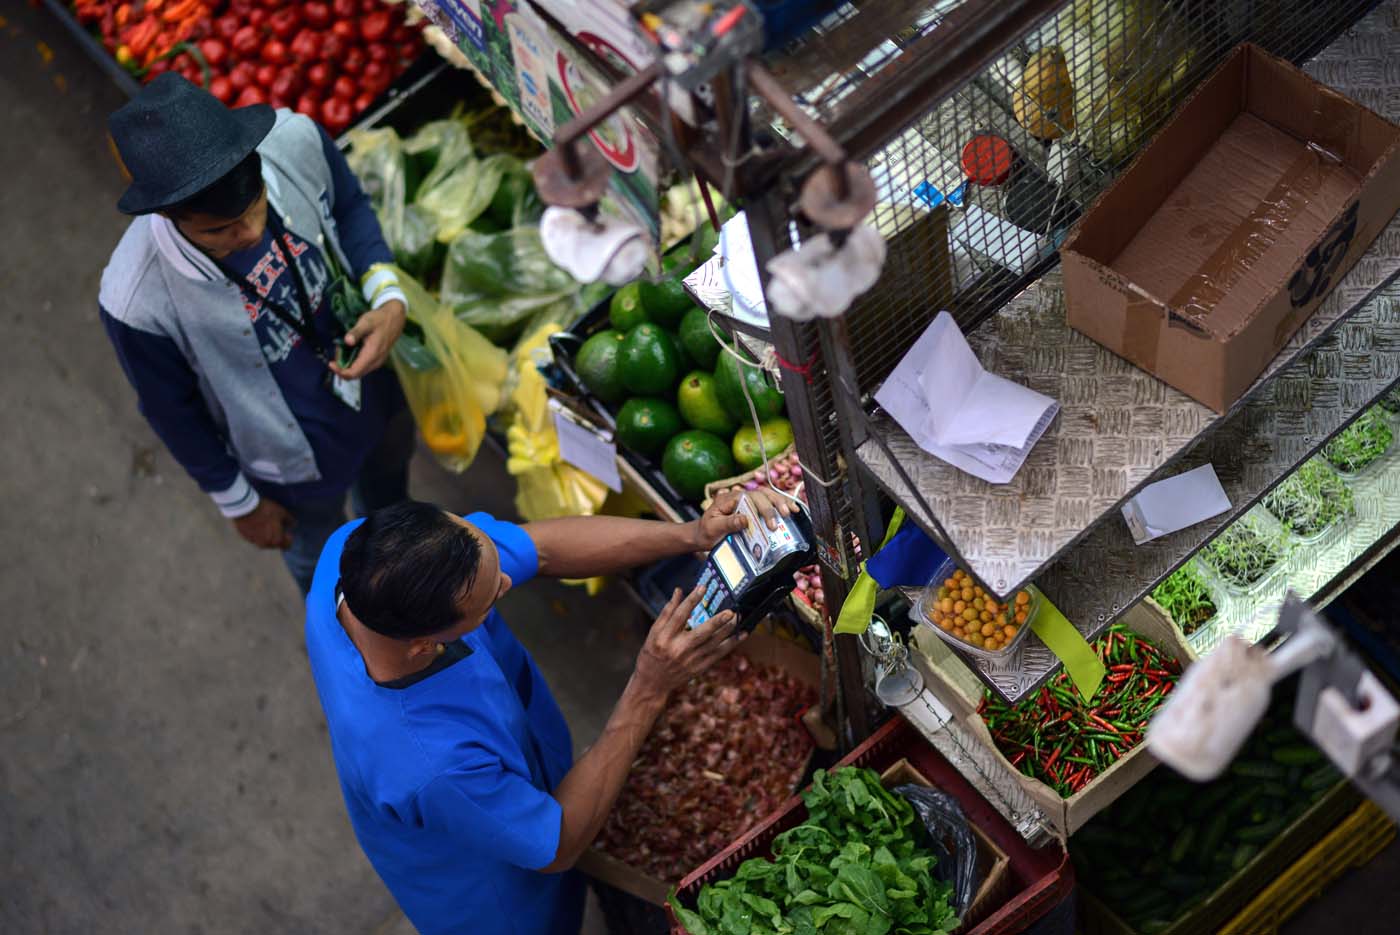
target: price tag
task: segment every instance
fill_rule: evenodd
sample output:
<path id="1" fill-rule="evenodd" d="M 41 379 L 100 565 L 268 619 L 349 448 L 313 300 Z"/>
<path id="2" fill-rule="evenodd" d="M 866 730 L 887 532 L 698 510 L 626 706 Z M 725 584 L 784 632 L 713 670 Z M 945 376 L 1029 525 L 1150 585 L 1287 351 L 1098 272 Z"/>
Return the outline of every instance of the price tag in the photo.
<path id="1" fill-rule="evenodd" d="M 614 491 L 621 491 L 621 479 L 618 471 L 616 446 L 610 439 L 576 421 L 554 400 L 550 400 L 551 415 L 557 434 L 561 459 L 598 479 Z"/>

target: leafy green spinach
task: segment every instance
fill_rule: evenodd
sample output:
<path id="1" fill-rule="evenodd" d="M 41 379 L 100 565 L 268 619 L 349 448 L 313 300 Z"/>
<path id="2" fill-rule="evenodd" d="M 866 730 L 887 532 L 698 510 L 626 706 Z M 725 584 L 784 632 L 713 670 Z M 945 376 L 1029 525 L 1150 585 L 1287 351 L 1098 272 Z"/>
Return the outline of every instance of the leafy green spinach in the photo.
<path id="1" fill-rule="evenodd" d="M 692 935 L 947 935 L 960 922 L 951 906 L 952 887 L 932 877 L 935 858 L 918 844 L 914 811 L 907 802 L 885 789 L 874 771 L 849 766 L 829 772 L 817 770 L 810 789 L 802 794 L 810 816 L 805 822 L 775 837 L 771 859 L 753 858 L 740 865 L 734 876 L 701 889 L 695 910 L 685 909 L 671 896 L 678 918 Z"/>

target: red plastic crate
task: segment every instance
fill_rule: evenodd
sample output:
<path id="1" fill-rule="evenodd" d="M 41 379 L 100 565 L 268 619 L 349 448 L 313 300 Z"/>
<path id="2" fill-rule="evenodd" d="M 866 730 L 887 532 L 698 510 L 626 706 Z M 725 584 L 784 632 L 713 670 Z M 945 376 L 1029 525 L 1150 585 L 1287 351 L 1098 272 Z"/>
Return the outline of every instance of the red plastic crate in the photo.
<path id="1" fill-rule="evenodd" d="M 839 762 L 838 766 L 855 765 L 881 771 L 903 757 L 934 784 L 957 799 L 969 819 L 1009 855 L 1013 897 L 970 929 L 963 929 L 964 935 L 988 935 L 1023 931 L 1069 895 L 1075 883 L 1072 866 L 1064 849 L 1058 843 L 1039 849 L 1031 848 L 1001 815 L 916 730 L 900 717 L 895 717 Z M 777 811 L 681 881 L 675 897 L 685 907 L 694 909 L 699 891 L 706 884 L 731 876 L 742 862 L 752 857 L 771 857 L 770 844 L 777 835 L 805 821 L 808 813 L 800 797 L 796 795 Z M 688 935 L 668 902 L 666 907 L 673 935 Z"/>

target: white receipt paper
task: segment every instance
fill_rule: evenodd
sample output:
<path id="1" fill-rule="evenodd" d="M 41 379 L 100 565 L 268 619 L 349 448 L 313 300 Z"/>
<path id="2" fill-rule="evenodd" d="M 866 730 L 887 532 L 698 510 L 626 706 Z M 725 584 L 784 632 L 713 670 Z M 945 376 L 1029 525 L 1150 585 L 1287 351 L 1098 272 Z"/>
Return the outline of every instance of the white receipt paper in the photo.
<path id="1" fill-rule="evenodd" d="M 616 445 L 593 430 L 577 423 L 563 412 L 556 402 L 551 401 L 552 416 L 558 439 L 560 459 L 593 476 L 614 491 L 621 491 L 621 480 L 617 465 Z"/>
<path id="2" fill-rule="evenodd" d="M 1231 504 L 1211 464 L 1207 464 L 1146 486 L 1122 507 L 1122 513 L 1136 544 L 1140 545 L 1159 537 L 1188 527 L 1230 509 Z"/>
<path id="3" fill-rule="evenodd" d="M 1001 484 L 1010 481 L 1060 409 L 1055 399 L 988 372 L 982 367 L 949 313 L 943 310 L 913 346 L 874 396 L 876 400 L 902 427 L 921 448 L 944 461 L 990 483 Z"/>

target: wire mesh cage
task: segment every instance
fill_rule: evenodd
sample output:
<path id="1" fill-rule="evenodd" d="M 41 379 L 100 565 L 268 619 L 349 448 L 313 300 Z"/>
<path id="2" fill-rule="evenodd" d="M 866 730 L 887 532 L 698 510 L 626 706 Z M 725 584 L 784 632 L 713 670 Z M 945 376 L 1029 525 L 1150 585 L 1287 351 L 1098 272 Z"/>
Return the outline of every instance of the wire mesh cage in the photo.
<path id="1" fill-rule="evenodd" d="M 1006 37 L 1004 51 L 949 96 L 928 101 L 917 118 L 889 136 L 867 161 L 880 193 L 873 220 L 890 245 L 883 278 L 849 313 L 849 348 L 859 393 L 871 393 L 940 309 L 948 308 L 964 331 L 970 331 L 1056 262 L 1056 250 L 1075 220 L 1166 122 L 1177 107 L 1239 42 L 1252 41 L 1285 58 L 1301 60 L 1325 45 L 1375 4 L 1368 0 L 1072 0 L 1023 35 Z M 947 30 L 965 31 L 996 4 L 980 0 L 846 4 L 775 65 L 811 113 L 838 125 L 856 108 L 874 109 L 900 56 Z"/>

